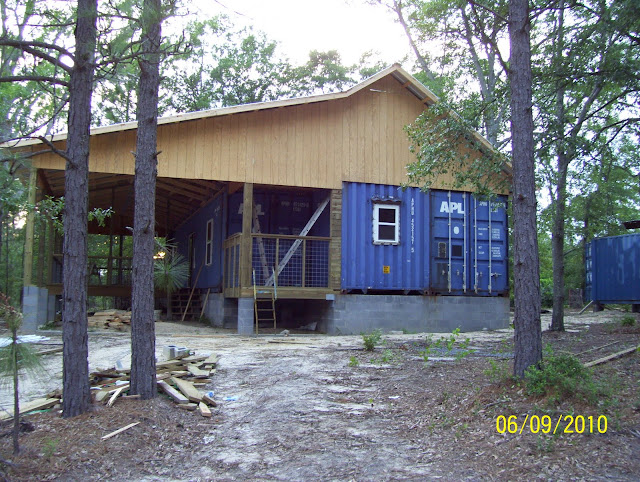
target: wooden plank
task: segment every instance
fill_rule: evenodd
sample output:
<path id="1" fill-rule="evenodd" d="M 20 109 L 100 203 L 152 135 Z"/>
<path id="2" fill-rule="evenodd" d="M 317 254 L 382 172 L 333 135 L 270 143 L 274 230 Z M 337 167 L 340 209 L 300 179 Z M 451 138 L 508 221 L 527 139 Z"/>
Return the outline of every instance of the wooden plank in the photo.
<path id="1" fill-rule="evenodd" d="M 185 404 L 181 404 L 177 405 L 178 408 L 189 411 L 194 411 L 198 408 L 198 404 L 196 403 L 187 403 Z"/>
<path id="2" fill-rule="evenodd" d="M 212 414 L 209 408 L 205 403 L 201 402 L 199 402 L 198 407 L 199 413 L 204 417 L 211 418 Z"/>
<path id="3" fill-rule="evenodd" d="M 218 358 L 216 354 L 213 354 L 204 360 L 203 365 L 216 365 L 218 361 Z"/>
<path id="4" fill-rule="evenodd" d="M 127 385 L 120 385 L 111 387 L 98 391 L 95 397 L 95 401 L 101 402 L 110 395 L 111 395 L 119 390 L 123 388 L 129 389 L 129 384 L 125 384 Z"/>
<path id="5" fill-rule="evenodd" d="M 127 386 L 122 386 L 115 391 L 114 392 L 111 397 L 107 403 L 107 406 L 110 407 L 114 404 L 117 398 L 117 397 L 121 395 L 125 389 L 129 390 L 129 385 L 125 385 Z"/>
<path id="6" fill-rule="evenodd" d="M 63 347 L 57 347 L 59 348 L 55 348 L 41 351 L 36 354 L 39 356 L 40 356 L 58 353 L 63 351 Z"/>
<path id="7" fill-rule="evenodd" d="M 577 314 L 579 315 L 583 314 L 593 303 L 593 300 L 592 300 Z"/>
<path id="8" fill-rule="evenodd" d="M 21 415 L 34 411 L 39 410 L 44 410 L 52 407 L 61 402 L 59 398 L 41 398 L 20 405 L 19 409 Z M 7 420 L 13 418 L 13 411 L 7 411 L 0 415 L 0 421 Z"/>
<path id="9" fill-rule="evenodd" d="M 108 439 L 125 431 L 141 423 L 139 422 L 135 422 L 128 425 L 110 433 L 102 437 L 101 439 L 104 440 Z"/>
<path id="10" fill-rule="evenodd" d="M 195 402 L 200 402 L 202 399 L 202 393 L 194 387 L 192 383 L 188 381 L 173 377 L 171 381 L 190 401 Z"/>
<path id="11" fill-rule="evenodd" d="M 204 370 L 197 367 L 196 365 L 191 364 L 187 366 L 187 368 L 188 372 L 192 375 L 199 378 L 204 378 L 209 377 L 210 373 L 210 370 Z"/>
<path id="12" fill-rule="evenodd" d="M 585 367 L 589 367 L 598 365 L 606 363 L 612 360 L 626 356 L 640 350 L 640 345 L 638 346 L 627 349 L 621 351 L 607 356 L 584 364 Z"/>
<path id="13" fill-rule="evenodd" d="M 203 394 L 202 401 L 203 402 L 211 406 L 216 407 L 217 407 L 217 403 L 210 397 L 206 394 Z"/>
<path id="14" fill-rule="evenodd" d="M 158 386 L 171 398 L 178 404 L 185 404 L 190 402 L 183 394 L 179 392 L 164 381 L 159 381 Z"/>

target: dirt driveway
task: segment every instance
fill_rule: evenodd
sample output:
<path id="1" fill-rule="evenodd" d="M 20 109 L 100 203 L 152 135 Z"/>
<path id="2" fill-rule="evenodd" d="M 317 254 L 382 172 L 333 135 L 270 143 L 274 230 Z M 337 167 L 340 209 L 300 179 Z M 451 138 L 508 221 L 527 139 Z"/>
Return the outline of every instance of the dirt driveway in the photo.
<path id="1" fill-rule="evenodd" d="M 169 344 L 186 346 L 198 353 L 218 353 L 220 366 L 207 390 L 214 390 L 218 406 L 210 420 L 178 409 L 163 396 L 151 401 L 121 400 L 109 409 L 97 404 L 94 412 L 66 421 L 51 412 L 28 416 L 35 430 L 22 435 L 23 454 L 12 458 L 9 437 L 0 438 L 0 457 L 18 464 L 16 468 L 2 469 L 14 480 L 82 479 L 177 480 L 424 480 L 433 478 L 511 480 L 515 478 L 636 480 L 640 471 L 640 393 L 637 354 L 603 366 L 599 373 L 616 385 L 615 399 L 596 406 L 574 402 L 554 406 L 524 396 L 522 388 L 504 379 L 510 365 L 512 330 L 464 334 L 476 352 L 456 362 L 448 353 L 433 353 L 424 361 L 427 334 L 385 336 L 382 344 L 373 352 L 364 352 L 360 336 L 331 337 L 312 335 L 242 337 L 195 324 L 157 323 L 157 356 L 162 359 L 162 347 Z M 586 357 L 604 354 L 598 347 L 613 343 L 611 351 L 640 343 L 640 329 L 618 330 L 616 312 L 569 317 L 567 334 L 545 334 L 545 341 L 557 349 L 579 353 L 594 349 Z M 609 417 L 607 433 L 546 435 L 540 433 L 500 434 L 495 427 L 498 415 L 548 414 L 554 417 L 567 413 Z M 92 333 L 90 337 L 90 369 L 110 367 L 130 354 L 128 334 Z M 25 384 L 25 397 L 33 398 L 61 385 L 61 355 L 47 355 L 48 377 Z M 134 421 L 141 424 L 105 442 L 99 437 Z M 0 406 L 7 405 L 8 393 L 3 388 Z M 60 342 L 52 333 L 48 343 Z"/>

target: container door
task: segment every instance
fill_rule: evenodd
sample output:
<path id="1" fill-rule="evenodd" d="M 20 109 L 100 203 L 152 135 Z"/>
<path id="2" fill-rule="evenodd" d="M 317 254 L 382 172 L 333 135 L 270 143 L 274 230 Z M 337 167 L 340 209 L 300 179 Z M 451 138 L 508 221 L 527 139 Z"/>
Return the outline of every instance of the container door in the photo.
<path id="1" fill-rule="evenodd" d="M 507 212 L 506 198 L 503 196 L 491 200 L 472 197 L 470 209 L 470 224 L 469 275 L 469 285 L 472 293 L 480 295 L 493 296 L 506 293 L 508 289 Z"/>
<path id="2" fill-rule="evenodd" d="M 594 300 L 592 293 L 593 281 L 593 261 L 592 250 L 593 242 L 588 242 L 590 243 L 586 243 L 585 250 L 585 300 L 590 301 Z"/>
<path id="3" fill-rule="evenodd" d="M 432 190 L 431 195 L 431 207 L 432 211 L 431 228 L 431 271 L 430 288 L 432 292 L 443 294 L 463 294 L 468 291 L 467 270 L 468 233 L 467 224 L 469 195 L 467 193 Z"/>

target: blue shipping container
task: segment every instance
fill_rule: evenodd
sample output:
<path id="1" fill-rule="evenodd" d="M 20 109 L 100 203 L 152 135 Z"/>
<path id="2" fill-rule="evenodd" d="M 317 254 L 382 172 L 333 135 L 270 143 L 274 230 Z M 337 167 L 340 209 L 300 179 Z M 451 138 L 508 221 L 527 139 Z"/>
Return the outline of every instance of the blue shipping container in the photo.
<path id="1" fill-rule="evenodd" d="M 222 254 L 223 232 L 223 198 L 219 196 L 199 210 L 179 226 L 174 233 L 174 238 L 180 253 L 187 260 L 191 260 L 191 287 L 204 288 L 216 288 L 222 285 Z M 212 225 L 212 238 L 207 248 L 207 227 L 210 220 Z M 207 264 L 206 255 L 207 249 L 211 250 L 210 259 L 211 263 Z M 192 249 L 191 256 L 188 249 Z"/>
<path id="2" fill-rule="evenodd" d="M 620 304 L 640 304 L 640 234 L 629 234 L 627 235 L 599 238 L 592 240 L 586 247 L 585 259 L 586 263 L 585 269 L 586 275 L 586 296 L 589 300 L 605 304 L 609 303 Z"/>
<path id="3" fill-rule="evenodd" d="M 396 186 L 356 183 L 343 183 L 342 202 L 342 290 L 423 290 L 428 276 L 428 254 L 425 250 L 429 220 L 429 197 L 416 188 L 402 189 Z M 388 207 L 398 211 L 398 240 L 389 242 L 373 241 L 374 206 Z"/>
<path id="4" fill-rule="evenodd" d="M 429 285 L 430 291 L 439 294 L 475 294 L 492 295 L 505 294 L 508 289 L 508 273 L 507 202 L 506 197 L 500 196 L 496 199 L 479 199 L 470 193 L 449 191 L 433 190 L 429 192 L 431 197 L 431 277 Z"/>
<path id="5" fill-rule="evenodd" d="M 437 294 L 492 296 L 506 294 L 508 290 L 507 200 L 504 195 L 492 200 L 479 199 L 469 193 L 449 191 L 433 190 L 427 194 L 416 188 L 403 189 L 394 186 L 354 183 L 343 183 L 342 255 L 342 290 L 387 290 L 418 291 Z"/>

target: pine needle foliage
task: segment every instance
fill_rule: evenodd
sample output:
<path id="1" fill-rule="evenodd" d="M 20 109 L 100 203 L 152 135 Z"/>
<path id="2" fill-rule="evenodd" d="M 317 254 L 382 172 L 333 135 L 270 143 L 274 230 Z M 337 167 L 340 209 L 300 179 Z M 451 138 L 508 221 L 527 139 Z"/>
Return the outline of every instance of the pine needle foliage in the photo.
<path id="1" fill-rule="evenodd" d="M 504 170 L 507 165 L 507 158 L 489 145 L 473 128 L 471 124 L 453 112 L 443 101 L 431 106 L 420 115 L 414 123 L 405 128 L 410 140 L 410 151 L 416 155 L 417 161 L 406 166 L 410 184 L 421 185 L 427 188 L 438 179 L 452 189 L 470 189 L 481 195 L 489 196 L 509 189 L 510 181 Z"/>
<path id="2" fill-rule="evenodd" d="M 0 292 L 0 318 L 6 325 L 11 334 L 11 342 L 7 345 L 0 348 L 0 386 L 13 386 L 14 400 L 13 451 L 16 455 L 19 451 L 19 421 L 20 417 L 19 404 L 19 371 L 35 373 L 42 369 L 40 361 L 34 350 L 26 343 L 20 343 L 18 339 L 18 331 L 22 323 L 22 313 L 12 306 L 9 298 Z"/>

